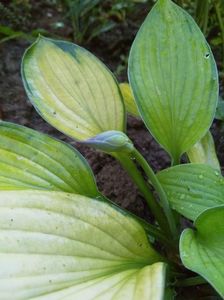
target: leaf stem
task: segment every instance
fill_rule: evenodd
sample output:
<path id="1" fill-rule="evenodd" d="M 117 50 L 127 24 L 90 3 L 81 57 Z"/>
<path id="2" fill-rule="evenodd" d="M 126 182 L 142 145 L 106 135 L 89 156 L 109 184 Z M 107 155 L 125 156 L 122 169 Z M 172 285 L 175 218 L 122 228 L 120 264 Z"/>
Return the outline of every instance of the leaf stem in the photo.
<path id="1" fill-rule="evenodd" d="M 191 277 L 186 279 L 178 280 L 175 284 L 175 286 L 180 287 L 196 286 L 197 285 L 205 284 L 208 282 L 205 279 L 200 276 L 194 276 L 196 277 Z"/>
<path id="2" fill-rule="evenodd" d="M 136 159 L 136 160 L 142 168 L 152 184 L 158 194 L 165 215 L 169 225 L 170 230 L 175 240 L 177 239 L 177 234 L 178 234 L 175 221 L 172 210 L 171 210 L 166 194 L 163 189 L 160 183 L 152 169 L 149 165 L 145 159 L 137 149 L 134 149 L 134 150 L 133 154 Z"/>
<path id="3" fill-rule="evenodd" d="M 217 17 L 218 22 L 220 27 L 222 42 L 223 58 L 224 56 L 224 26 L 221 10 L 220 6 L 220 2 L 214 1 L 214 5 Z"/>
<path id="4" fill-rule="evenodd" d="M 126 153 L 117 152 L 112 154 L 110 154 L 114 157 L 119 161 L 123 168 L 127 171 L 129 175 L 137 186 L 145 199 L 149 207 L 156 219 L 161 229 L 164 233 L 170 237 L 172 236 L 172 232 L 170 231 L 170 227 L 167 220 L 166 215 L 165 215 L 163 210 L 159 204 L 154 197 L 151 191 L 150 190 L 148 185 L 145 181 L 142 175 L 135 164 L 130 156 L 130 154 Z"/>
<path id="5" fill-rule="evenodd" d="M 174 249 L 174 245 L 173 244 L 163 233 L 163 232 L 156 227 L 149 223 L 137 216 L 133 214 L 130 214 L 139 222 L 140 222 L 144 229 L 145 229 L 146 233 L 153 237 L 158 241 L 159 241 L 170 248 Z"/>
<path id="6" fill-rule="evenodd" d="M 173 158 L 172 159 L 171 165 L 172 167 L 180 164 L 180 160 L 179 156 L 177 156 Z"/>

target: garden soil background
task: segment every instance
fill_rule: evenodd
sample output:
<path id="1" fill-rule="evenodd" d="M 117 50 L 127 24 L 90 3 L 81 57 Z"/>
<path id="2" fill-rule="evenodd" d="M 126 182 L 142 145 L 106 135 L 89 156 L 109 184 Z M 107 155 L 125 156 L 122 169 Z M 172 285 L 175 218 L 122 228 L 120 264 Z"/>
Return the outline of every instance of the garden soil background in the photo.
<path id="1" fill-rule="evenodd" d="M 109 156 L 77 143 L 56 130 L 46 123 L 36 112 L 28 100 L 23 87 L 20 72 L 20 67 L 23 54 L 25 50 L 31 43 L 23 40 L 13 40 L 0 44 L 0 119 L 24 125 L 60 139 L 69 143 L 80 151 L 88 161 L 91 166 L 96 177 L 97 183 L 100 190 L 103 194 L 123 207 L 148 220 L 152 218 L 138 190 L 126 173 L 114 159 Z M 94 40 L 86 47 L 101 59 L 111 70 L 116 72 L 120 67 L 122 63 L 120 57 L 122 52 L 127 56 L 131 44 L 137 31 L 136 27 L 124 26 L 121 24 L 120 28 L 111 31 L 101 37 Z M 170 160 L 168 156 L 159 146 L 146 129 L 142 121 L 138 119 L 128 116 L 127 131 L 128 135 L 156 172 L 170 166 Z M 51 6 L 42 6 L 39 4 L 33 7 L 35 10 L 30 24 L 30 28 L 44 28 L 48 29 L 48 22 L 52 22 L 52 18 L 56 21 L 62 17 L 58 11 L 54 11 Z M 222 121 L 215 121 L 212 126 L 212 131 L 215 141 L 219 159 L 223 170 L 224 168 L 224 131 Z M 65 26 L 58 34 L 63 38 L 69 38 L 71 34 L 71 27 Z M 118 75 L 118 81 L 127 81 L 126 70 L 126 66 L 122 66 L 122 70 Z M 198 287 L 200 291 L 200 295 L 206 294 L 206 291 Z M 141 17 L 143 21 L 147 11 L 144 11 Z M 222 81 L 220 91 L 222 94 L 223 88 L 223 82 Z M 194 300 L 192 293 L 189 299 Z M 116 49 L 121 50 L 116 54 Z M 200 299 L 197 295 L 194 299 Z M 187 296 L 182 299 L 188 299 Z"/>

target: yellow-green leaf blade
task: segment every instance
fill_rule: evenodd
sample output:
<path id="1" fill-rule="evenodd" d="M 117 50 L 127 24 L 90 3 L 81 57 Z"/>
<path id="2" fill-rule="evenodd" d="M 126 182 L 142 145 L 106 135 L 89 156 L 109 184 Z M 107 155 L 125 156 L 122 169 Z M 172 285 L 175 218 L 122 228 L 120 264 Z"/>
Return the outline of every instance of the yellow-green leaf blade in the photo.
<path id="1" fill-rule="evenodd" d="M 79 284 L 67 290 L 63 290 L 56 293 L 52 295 L 43 296 L 35 298 L 35 300 L 57 300 L 61 299 L 72 300 L 76 297 L 75 299 L 96 300 L 110 300 L 114 299 L 119 300 L 131 299 L 135 300 L 144 299 L 142 300 L 155 299 L 163 299 L 163 295 L 164 285 L 163 280 L 165 268 L 163 263 L 156 263 L 151 266 L 147 266 L 139 270 L 138 269 L 123 271 L 117 274 L 113 275 L 107 275 L 100 279 L 91 280 L 86 283 Z"/>
<path id="2" fill-rule="evenodd" d="M 88 164 L 82 155 L 78 151 L 64 143 L 28 128 L 11 123 L 5 122 L 0 122 L 0 189 L 40 189 L 71 192 L 94 197 L 99 195 L 93 174 Z"/>
<path id="3" fill-rule="evenodd" d="M 124 102 L 127 112 L 134 116 L 139 117 L 139 114 L 137 106 L 135 102 L 133 94 L 129 84 L 127 83 L 122 83 L 119 85 L 123 98 Z"/>
<path id="4" fill-rule="evenodd" d="M 158 142 L 168 151 L 175 161 L 201 138 L 204 136 L 210 126 L 214 116 L 218 98 L 218 76 L 214 59 L 210 49 L 200 30 L 194 21 L 189 15 L 170 0 L 158 0 L 151 12 L 149 14 L 138 33 L 131 50 L 129 62 L 129 79 L 139 111 L 146 125 Z"/>
<path id="5" fill-rule="evenodd" d="M 79 140 L 84 140 L 96 135 L 103 131 L 112 130 L 118 130 L 123 131 L 125 126 L 124 108 L 119 88 L 112 74 L 103 63 L 99 61 L 96 57 L 86 50 L 72 43 L 47 39 L 41 37 L 27 50 L 23 58 L 22 71 L 23 80 L 26 91 L 30 100 L 42 117 L 52 125 L 69 136 Z"/>
<path id="6" fill-rule="evenodd" d="M 199 216 L 195 222 L 196 230 L 188 229 L 184 230 L 181 237 L 180 244 L 180 252 L 182 261 L 185 266 L 189 269 L 199 274 L 205 278 L 217 291 L 224 298 L 224 287 L 223 283 L 224 273 L 224 228 L 223 224 L 224 216 L 224 206 L 221 207 L 209 209 Z"/>
<path id="7" fill-rule="evenodd" d="M 213 137 L 210 131 L 208 131 L 205 136 L 186 152 L 191 163 L 202 163 L 207 164 L 220 171 L 220 166 L 216 153 L 216 151 Z"/>
<path id="8" fill-rule="evenodd" d="M 115 299 L 134 299 L 153 300 L 163 300 L 165 276 L 165 264 L 160 261 L 160 257 L 149 244 L 143 228 L 132 218 L 123 214 L 110 205 L 83 196 L 58 192 L 48 192 L 32 191 L 0 191 L 0 298 L 19 300 L 38 299 L 46 300 L 67 299 L 101 299 L 105 300 L 112 299 L 116 295 Z"/>
<path id="9" fill-rule="evenodd" d="M 190 219 L 194 220 L 204 211 L 210 208 L 224 205 L 224 179 L 220 173 L 216 169 L 204 164 L 184 164 L 163 170 L 157 174 L 158 178 L 166 193 L 171 206 L 181 214 Z"/>

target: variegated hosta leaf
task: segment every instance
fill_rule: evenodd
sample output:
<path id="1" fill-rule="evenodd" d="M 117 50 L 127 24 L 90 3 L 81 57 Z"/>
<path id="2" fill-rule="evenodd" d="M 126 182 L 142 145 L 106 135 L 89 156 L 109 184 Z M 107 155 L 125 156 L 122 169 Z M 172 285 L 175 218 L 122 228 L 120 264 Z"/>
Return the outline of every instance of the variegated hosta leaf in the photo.
<path id="1" fill-rule="evenodd" d="M 224 274 L 224 206 L 220 207 L 209 209 L 199 216 L 195 222 L 195 226 L 196 230 L 190 229 L 186 229 L 182 234 L 180 241 L 180 252 L 182 261 L 185 266 L 189 269 L 199 274 L 207 280 L 217 291 L 221 296 L 223 300 L 224 296 L 224 283 L 223 285 Z"/>
<path id="2" fill-rule="evenodd" d="M 124 107 L 118 84 L 112 74 L 101 61 L 85 49 L 68 42 L 54 40 L 41 37 L 26 51 L 23 59 L 22 68 L 22 72 L 23 82 L 27 93 L 30 100 L 37 110 L 45 120 L 55 127 L 69 136 L 79 140 L 85 140 L 98 134 L 104 131 L 113 130 L 123 131 L 125 126 L 125 120 Z"/>
<path id="3" fill-rule="evenodd" d="M 127 112 L 134 116 L 138 117 L 140 116 L 138 110 L 137 106 L 135 102 L 133 94 L 129 84 L 127 83 L 122 83 L 119 85 L 123 98 L 124 102 Z"/>
<path id="4" fill-rule="evenodd" d="M 39 191 L 0 191 L 0 300 L 29 300 L 33 299 L 50 300 L 108 300 L 112 299 L 121 300 L 131 299 L 136 300 L 163 300 L 165 277 L 165 266 L 160 257 L 150 245 L 143 229 L 139 223 L 110 205 L 93 199 L 78 195 L 59 192 Z"/>
<path id="5" fill-rule="evenodd" d="M 187 152 L 188 157 L 191 163 L 202 163 L 207 164 L 220 171 L 220 165 L 217 157 L 216 152 L 214 141 L 211 133 L 208 131 L 204 137 L 199 141 L 190 149 Z"/>
<path id="6" fill-rule="evenodd" d="M 131 50 L 129 62 L 129 79 L 139 111 L 146 125 L 156 139 L 170 154 L 176 163 L 180 156 L 194 145 L 198 140 L 204 136 L 210 126 L 214 116 L 218 98 L 218 75 L 214 59 L 210 49 L 202 33 L 192 18 L 183 10 L 170 0 L 158 0 L 154 7 L 149 14 L 138 33 Z"/>
<path id="7" fill-rule="evenodd" d="M 31 189 L 29 188 L 64 191 L 74 193 L 95 197 L 99 195 L 92 172 L 87 162 L 78 151 L 64 143 L 28 128 L 11 123 L 4 122 L 0 122 L 0 189 Z"/>
<path id="8" fill-rule="evenodd" d="M 157 174 L 159 180 L 168 196 L 168 199 L 172 207 L 187 218 L 194 220 L 204 211 L 210 208 L 224 205 L 224 179 L 220 173 L 216 169 L 204 164 L 184 164 L 163 170 Z"/>

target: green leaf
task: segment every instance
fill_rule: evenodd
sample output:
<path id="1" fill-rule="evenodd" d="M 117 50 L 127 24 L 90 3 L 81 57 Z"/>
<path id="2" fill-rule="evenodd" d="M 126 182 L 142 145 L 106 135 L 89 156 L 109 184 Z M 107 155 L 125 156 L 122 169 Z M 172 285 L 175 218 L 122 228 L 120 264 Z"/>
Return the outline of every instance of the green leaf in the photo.
<path id="1" fill-rule="evenodd" d="M 223 224 L 224 216 L 224 206 L 216 208 L 210 209 L 206 211 L 197 218 L 194 225 L 196 228 L 196 230 L 188 229 L 184 230 L 181 236 L 180 243 L 180 252 L 182 261 L 186 268 L 199 274 L 203 277 L 215 288 L 222 298 L 224 298 L 224 287 L 223 283 L 224 273 L 224 228 Z"/>
<path id="2" fill-rule="evenodd" d="M 85 140 L 94 136 L 104 131 L 114 130 L 123 131 L 125 128 L 125 120 L 124 107 L 118 84 L 110 71 L 96 57 L 86 50 L 72 43 L 54 40 L 40 37 L 26 52 L 23 59 L 22 68 L 22 72 L 23 82 L 27 93 L 30 100 L 42 117 L 52 125 L 69 136 L 78 140 Z"/>
<path id="3" fill-rule="evenodd" d="M 187 152 L 188 157 L 191 163 L 202 163 L 207 164 L 220 171 L 220 165 L 217 157 L 216 152 L 214 141 L 212 134 L 211 134 L 209 130 L 204 137 L 199 141 L 189 150 Z"/>
<path id="4" fill-rule="evenodd" d="M 181 214 L 190 219 L 194 220 L 204 211 L 209 208 L 224 205 L 224 179 L 218 171 L 207 165 L 201 164 L 186 164 L 173 167 L 162 171 L 157 174 L 159 180 L 168 196 L 168 199 L 173 209 L 177 210 Z"/>
<path id="5" fill-rule="evenodd" d="M 82 155 L 78 151 L 64 143 L 28 128 L 11 123 L 4 122 L 0 122 L 0 189 L 13 189 L 17 188 L 24 189 L 43 189 L 57 191 L 63 191 L 95 197 L 99 195 L 93 174 L 88 164 Z"/>
<path id="6" fill-rule="evenodd" d="M 39 191 L 0 191 L 0 299 L 24 300 L 28 299 L 55 300 L 63 299 L 70 300 L 90 300 L 95 299 L 107 300 L 112 299 L 121 300 L 126 299 L 141 300 L 163 300 L 166 264 L 159 262 L 161 258 L 149 244 L 145 233 L 141 225 L 132 218 L 122 213 L 110 205 L 93 199 L 78 195 L 59 192 Z"/>
<path id="7" fill-rule="evenodd" d="M 136 117 L 139 117 L 139 114 L 138 109 L 136 105 L 132 91 L 129 84 L 127 83 L 122 83 L 119 85 L 123 98 L 124 102 L 127 112 Z"/>
<path id="8" fill-rule="evenodd" d="M 129 79 L 139 111 L 146 125 L 152 134 L 156 139 L 166 150 L 172 157 L 176 163 L 182 154 L 191 148 L 199 139 L 203 137 L 208 130 L 213 120 L 218 98 L 218 75 L 214 59 L 211 51 L 202 33 L 194 21 L 185 11 L 169 0 L 158 0 L 146 19 L 139 31 L 132 47 L 129 60 Z"/>

